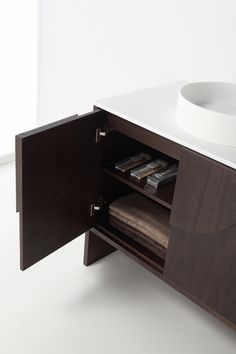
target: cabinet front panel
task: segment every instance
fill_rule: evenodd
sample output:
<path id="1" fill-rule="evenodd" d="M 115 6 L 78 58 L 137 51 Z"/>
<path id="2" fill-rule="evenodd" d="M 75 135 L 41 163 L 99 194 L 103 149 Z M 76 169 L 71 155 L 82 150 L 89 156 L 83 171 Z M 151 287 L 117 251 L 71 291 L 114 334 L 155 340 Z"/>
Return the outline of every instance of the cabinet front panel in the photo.
<path id="1" fill-rule="evenodd" d="M 236 224 L 236 171 L 232 169 L 199 154 L 189 150 L 183 149 L 180 162 L 173 204 L 173 208 L 170 220 L 171 224 L 179 229 L 191 232 L 204 233 L 222 231 Z"/>
<path id="2" fill-rule="evenodd" d="M 173 282 L 224 317 L 232 322 L 236 324 L 236 226 L 231 228 L 217 233 L 200 234 L 187 232 L 172 227 L 170 243 L 168 249 L 165 267 L 165 275 Z"/>
<path id="3" fill-rule="evenodd" d="M 236 324 L 236 223 L 236 171 L 224 166 L 196 153 L 185 149 L 182 156 L 176 186 L 171 217 L 171 235 L 166 260 L 164 272 L 167 278 L 227 319 Z"/>
<path id="4" fill-rule="evenodd" d="M 97 110 L 81 117 L 75 116 L 54 123 L 17 136 L 16 141 L 17 196 L 17 208 L 20 213 L 20 231 L 21 269 L 25 269 L 81 234 L 94 225 L 94 218 L 90 216 L 90 205 L 98 199 L 96 193 L 99 168 L 100 144 L 95 142 L 96 134 L 96 128 L 101 127 L 103 123 L 103 111 Z"/>

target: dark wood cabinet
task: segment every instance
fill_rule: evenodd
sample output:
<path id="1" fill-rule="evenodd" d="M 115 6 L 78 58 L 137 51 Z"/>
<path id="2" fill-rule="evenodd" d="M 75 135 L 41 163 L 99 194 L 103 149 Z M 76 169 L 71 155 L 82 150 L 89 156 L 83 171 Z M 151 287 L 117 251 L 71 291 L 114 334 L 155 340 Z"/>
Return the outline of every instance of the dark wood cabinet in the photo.
<path id="1" fill-rule="evenodd" d="M 73 116 L 50 125 L 27 132 L 16 137 L 16 153 L 17 209 L 20 213 L 20 233 L 21 269 L 25 269 L 43 258 L 95 225 L 95 216 L 90 216 L 90 207 L 97 199 L 98 190 L 97 183 L 101 145 L 95 143 L 95 137 L 96 129 L 103 126 L 104 113 L 98 110 L 80 117 Z"/>
<path id="2" fill-rule="evenodd" d="M 165 271 L 166 277 L 221 315 L 236 323 L 236 308 L 235 304 L 236 294 L 236 196 L 236 184 L 235 171 L 210 159 L 189 150 L 183 149 L 179 169 L 170 221 L 171 225 L 171 236 L 166 260 Z"/>
<path id="3" fill-rule="evenodd" d="M 21 270 L 24 270 L 86 231 L 85 243 L 84 264 L 89 265 L 118 249 L 167 282 L 231 326 L 236 326 L 236 171 L 186 148 L 172 141 L 101 109 L 96 109 L 82 117 L 74 116 L 16 136 L 16 163 L 17 209 L 20 213 Z M 129 193 L 135 191 L 164 207 L 170 218 L 171 230 L 169 246 L 164 258 L 141 242 L 127 236 L 110 225 L 107 218 L 109 204 L 114 200 Z M 128 178 L 118 175 L 110 167 L 110 163 L 142 150 L 158 154 L 179 163 L 179 168 L 177 181 L 169 184 L 154 192 L 142 185 L 136 185 Z"/>

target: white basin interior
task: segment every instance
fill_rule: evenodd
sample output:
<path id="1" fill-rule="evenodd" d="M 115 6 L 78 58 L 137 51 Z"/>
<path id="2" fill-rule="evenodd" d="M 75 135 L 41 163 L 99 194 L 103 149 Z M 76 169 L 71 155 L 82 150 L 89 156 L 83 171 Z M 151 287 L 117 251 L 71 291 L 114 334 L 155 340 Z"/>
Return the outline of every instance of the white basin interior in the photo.
<path id="1" fill-rule="evenodd" d="M 227 146 L 236 147 L 236 84 L 216 82 L 198 82 L 185 85 L 180 91 L 177 104 L 176 115 L 176 119 L 178 126 L 188 133 L 199 138 L 210 142 Z"/>

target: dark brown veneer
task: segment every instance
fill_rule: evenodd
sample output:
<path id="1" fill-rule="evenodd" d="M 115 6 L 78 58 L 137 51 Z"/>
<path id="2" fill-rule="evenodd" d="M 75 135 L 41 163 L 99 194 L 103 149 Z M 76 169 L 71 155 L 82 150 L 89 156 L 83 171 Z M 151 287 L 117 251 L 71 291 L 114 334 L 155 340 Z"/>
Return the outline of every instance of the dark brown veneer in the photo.
<path id="1" fill-rule="evenodd" d="M 181 145 L 161 136 L 139 126 L 108 112 L 106 112 L 106 120 L 109 127 L 140 142 L 157 150 L 179 161 L 181 154 L 181 149 L 182 149 Z"/>
<path id="2" fill-rule="evenodd" d="M 21 269 L 25 269 L 48 255 L 87 230 L 95 224 L 94 217 L 90 217 L 90 206 L 98 197 L 98 189 L 97 185 L 98 175 L 98 167 L 100 156 L 100 145 L 95 143 L 95 134 L 96 128 L 104 124 L 104 115 L 102 111 L 98 110 L 79 117 L 77 115 L 16 136 L 16 169 L 17 191 L 17 209 L 20 213 L 20 233 Z"/>
<path id="3" fill-rule="evenodd" d="M 16 165 L 17 209 L 20 213 L 21 269 L 25 269 L 81 234 L 86 231 L 84 259 L 84 264 L 89 265 L 118 249 L 127 255 L 227 324 L 236 330 L 236 172 L 228 167 L 187 149 L 178 144 L 103 110 L 95 109 L 95 111 L 81 117 L 75 116 L 17 136 L 16 141 Z M 170 241 L 165 260 L 146 247 L 144 242 L 138 242 L 109 225 L 107 215 L 108 206 L 111 201 L 134 190 L 165 206 L 170 214 L 171 228 Z M 179 173 L 176 185 L 170 184 L 155 194 L 143 187 L 135 185 L 127 178 L 118 175 L 106 166 L 106 162 L 114 161 L 142 149 L 154 149 L 180 162 Z M 108 129 L 108 135 L 97 142 L 98 129 Z M 100 212 L 94 212 L 91 206 L 102 200 L 102 208 Z"/>
<path id="4" fill-rule="evenodd" d="M 172 207 L 173 198 L 175 187 L 175 182 L 165 185 L 163 187 L 156 191 L 155 189 L 151 188 L 150 188 L 146 185 L 134 183 L 130 177 L 120 175 L 114 171 L 111 170 L 107 168 L 104 168 L 105 173 L 109 174 L 110 175 L 114 178 L 118 180 L 135 190 L 149 198 L 155 201 L 169 209 L 173 208 Z"/>

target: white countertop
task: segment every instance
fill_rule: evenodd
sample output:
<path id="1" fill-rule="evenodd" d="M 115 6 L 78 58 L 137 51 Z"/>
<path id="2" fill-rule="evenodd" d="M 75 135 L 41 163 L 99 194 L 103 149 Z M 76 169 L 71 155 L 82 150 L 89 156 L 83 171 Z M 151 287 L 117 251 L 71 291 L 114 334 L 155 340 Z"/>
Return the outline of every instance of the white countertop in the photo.
<path id="1" fill-rule="evenodd" d="M 186 133 L 177 126 L 175 120 L 175 115 L 178 93 L 181 87 L 187 83 L 182 81 L 178 81 L 141 90 L 106 98 L 99 99 L 94 102 L 94 105 L 118 116 L 128 121 L 136 124 L 142 127 L 193 150 L 235 169 L 236 169 L 236 148 L 228 147 L 219 145 L 201 140 Z"/>

